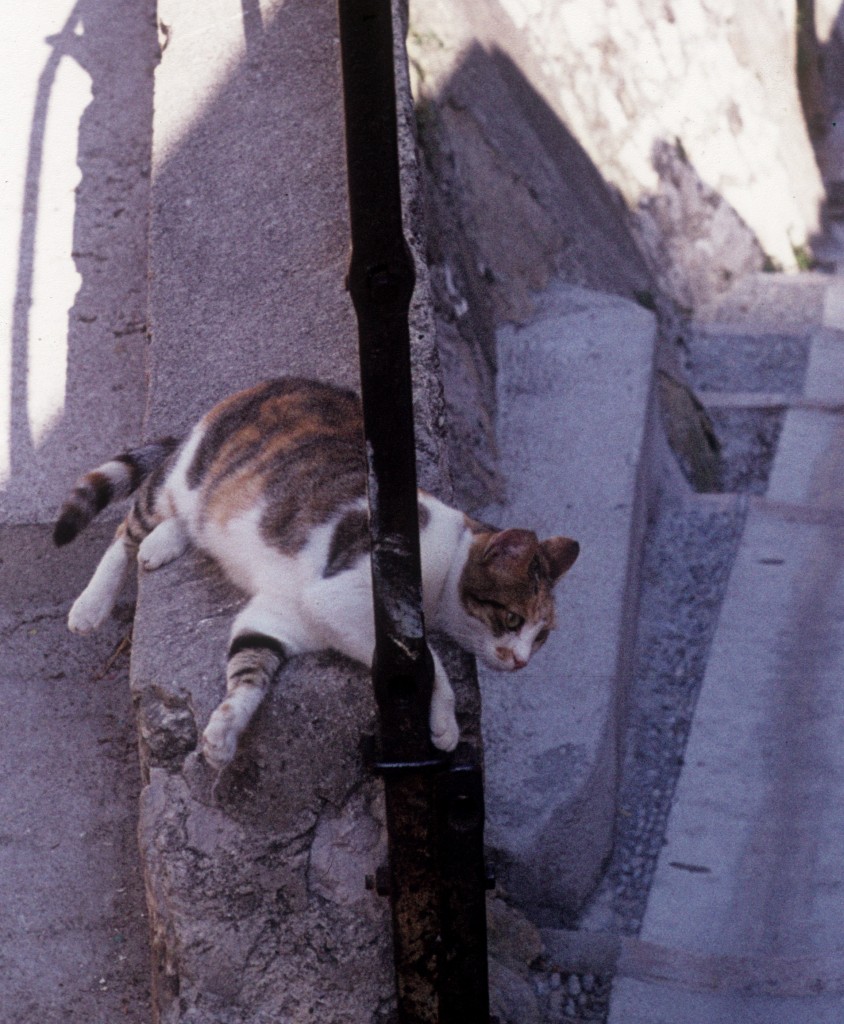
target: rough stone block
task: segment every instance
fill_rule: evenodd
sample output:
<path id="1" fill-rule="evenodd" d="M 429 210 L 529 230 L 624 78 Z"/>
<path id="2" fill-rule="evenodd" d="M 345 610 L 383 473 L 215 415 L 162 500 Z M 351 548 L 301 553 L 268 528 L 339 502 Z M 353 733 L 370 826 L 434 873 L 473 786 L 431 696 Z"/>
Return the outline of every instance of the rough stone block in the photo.
<path id="1" fill-rule="evenodd" d="M 140 839 L 147 880 L 156 963 L 156 1004 L 163 1023 L 217 1020 L 247 1024 L 264 1021 L 321 1019 L 344 1022 L 370 1021 L 392 993 L 388 906 L 364 886 L 385 852 L 378 785 L 364 773 L 359 748 L 361 735 L 373 726 L 374 706 L 367 674 L 352 664 L 329 655 L 297 659 L 284 670 L 248 732 L 233 765 L 218 778 L 195 751 L 196 738 L 224 690 L 224 654 L 229 623 L 237 597 L 208 561 L 192 554 L 146 577 L 135 630 L 145 638 L 134 657 L 132 683 L 140 725 L 146 783 L 140 804 Z"/>
<path id="2" fill-rule="evenodd" d="M 385 857 L 378 785 L 364 767 L 359 741 L 373 727 L 374 705 L 369 679 L 361 667 L 327 654 L 290 661 L 244 737 L 236 761 L 217 780 L 194 747 L 223 691 L 228 626 L 241 599 L 207 560 L 193 553 L 141 579 L 131 675 L 146 775 L 139 824 L 155 955 L 155 1002 L 162 1024 L 256 1024 L 323 1020 L 344 1024 L 379 1021 L 394 997 L 388 904 L 364 886 Z M 350 255 L 336 2 L 332 0 L 255 3 L 162 0 L 158 11 L 167 45 L 157 72 L 151 246 L 151 380 L 146 427 L 150 435 L 183 431 L 216 400 L 265 377 L 293 373 L 358 388 L 357 327 L 344 280 Z M 417 259 L 417 287 L 410 316 L 419 474 L 422 485 L 447 497 L 440 387 L 419 217 L 410 99 L 403 67 L 397 75 L 406 231 Z"/>
<path id="3" fill-rule="evenodd" d="M 632 302 L 558 283 L 541 295 L 535 320 L 523 327 L 499 330 L 498 439 L 502 470 L 507 479 L 508 503 L 485 510 L 490 522 L 531 527 L 544 536 L 562 532 L 581 541 L 581 557 L 558 588 L 558 629 L 541 652 L 515 677 L 482 670 L 483 726 L 487 757 L 488 839 L 499 857 L 504 889 L 541 924 L 556 924 L 573 914 L 593 886 L 611 842 L 625 686 L 635 624 L 640 548 L 645 512 L 650 428 L 655 322 L 653 315 Z"/>

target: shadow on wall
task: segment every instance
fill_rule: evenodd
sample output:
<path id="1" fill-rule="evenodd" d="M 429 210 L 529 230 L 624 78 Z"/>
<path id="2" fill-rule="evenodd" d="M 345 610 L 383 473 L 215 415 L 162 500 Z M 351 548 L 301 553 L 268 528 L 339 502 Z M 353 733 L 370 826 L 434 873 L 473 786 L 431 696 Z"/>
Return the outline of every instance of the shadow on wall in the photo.
<path id="1" fill-rule="evenodd" d="M 27 158 L 26 190 L 18 266 L 11 358 L 11 473 L 2 496 L 7 520 L 49 521 L 72 476 L 140 437 L 145 401 L 147 196 L 156 36 L 152 6 L 78 0 L 61 30 L 52 37 L 53 51 L 41 74 Z M 441 347 L 449 381 L 452 432 L 461 440 L 455 474 L 462 504 L 478 507 L 494 495 L 494 328 L 499 322 L 530 317 L 532 292 L 541 290 L 551 277 L 628 296 L 651 306 L 683 289 L 666 285 L 665 273 L 683 276 L 686 265 L 717 266 L 708 249 L 711 223 L 730 226 L 729 239 L 746 243 L 749 233 L 719 197 L 707 193 L 676 144 L 665 144 L 675 158 L 657 157 L 665 188 L 633 217 L 559 118 L 506 54 L 475 45 L 467 52 L 440 95 L 420 109 L 420 128 L 432 174 L 429 179 L 433 219 L 430 252 L 442 315 Z M 301 23 L 285 7 L 266 25 L 255 0 L 241 0 L 246 56 L 159 170 L 158 230 L 169 238 L 158 281 L 182 301 L 193 333 L 184 360 L 192 381 L 161 379 L 162 407 L 184 409 L 184 424 L 151 422 L 151 432 L 183 426 L 219 394 L 203 393 L 203 382 L 225 379 L 242 384 L 237 353 L 247 338 L 270 373 L 279 371 L 277 334 L 301 332 L 288 370 L 337 377 L 354 364 L 354 334 L 325 345 L 349 314 L 342 283 L 348 258 L 341 125 L 325 130 L 326 95 L 339 84 L 319 81 L 306 104 L 295 106 L 264 72 L 293 47 L 317 70 L 335 59 L 296 36 Z M 79 124 L 79 160 L 83 176 L 76 195 L 73 255 L 82 282 L 68 317 L 66 381 L 62 416 L 36 440 L 27 407 L 33 376 L 29 310 L 32 303 L 44 137 L 57 71 L 64 60 L 76 62 L 90 75 L 93 98 Z M 291 174 L 292 154 L 312 154 L 311 164 L 338 167 L 336 183 Z M 333 9 L 325 6 L 321 48 L 334 48 Z M 231 161 L 232 148 L 249 146 L 250 160 Z M 203 191 L 203 204 L 190 205 L 197 187 Z M 743 267 L 724 270 L 721 285 Z M 188 403 L 173 399 L 179 391 L 188 393 Z"/>
<path id="2" fill-rule="evenodd" d="M 814 80 L 820 79 L 820 85 L 814 88 L 822 88 L 822 99 L 821 114 L 826 117 L 825 123 L 819 126 L 821 135 L 833 128 L 841 125 L 833 125 L 832 121 L 844 105 L 844 6 L 840 7 L 833 21 L 827 42 L 821 43 L 817 40 L 814 14 L 815 0 L 800 0 L 800 8 L 808 8 L 807 21 L 811 36 L 809 42 L 809 59 L 813 61 L 813 66 L 810 70 Z"/>
<path id="3" fill-rule="evenodd" d="M 816 159 L 826 188 L 826 195 L 819 213 L 820 233 L 811 239 L 812 251 L 820 265 L 834 270 L 839 261 L 840 226 L 844 216 L 844 7 L 840 8 L 828 27 L 828 37 L 823 43 L 818 39 L 816 23 L 816 0 L 798 0 L 798 48 L 796 62 L 800 95 L 808 130 L 814 146 Z"/>
<path id="4" fill-rule="evenodd" d="M 652 146 L 651 161 L 658 178 L 658 188 L 653 194 L 643 195 L 631 213 L 633 231 L 662 292 L 675 303 L 682 315 L 688 317 L 728 290 L 742 276 L 765 269 L 775 270 L 773 262 L 766 256 L 756 235 L 733 207 L 700 177 L 679 139 L 659 139 Z"/>
<path id="5" fill-rule="evenodd" d="M 435 138 L 426 148 L 434 166 L 451 184 L 450 196 L 460 215 L 460 224 L 474 247 L 487 259 L 482 277 L 494 323 L 525 318 L 533 308 L 529 293 L 542 289 L 552 275 L 572 283 L 636 299 L 665 279 L 667 295 L 684 307 L 725 289 L 736 275 L 762 266 L 764 255 L 754 234 L 725 199 L 704 184 L 677 139 L 657 140 L 651 159 L 661 185 L 656 195 L 646 197 L 631 211 L 560 118 L 507 54 L 475 44 L 469 49 L 441 91 L 422 111 L 423 139 Z M 708 237 L 710 269 L 702 271 L 697 254 Z"/>
<path id="6" fill-rule="evenodd" d="M 221 397 L 220 382 L 230 391 L 280 373 L 314 376 L 357 387 L 357 337 L 351 304 L 344 286 L 350 251 L 335 3 L 286 3 L 263 23 L 257 0 L 241 0 L 247 52 L 221 59 L 205 39 L 183 41 L 192 24 L 176 26 L 171 52 L 165 53 L 156 87 L 197 107 L 197 117 L 180 133 L 183 112 L 164 107 L 157 115 L 156 130 L 167 151 L 158 152 L 151 224 L 152 268 L 150 304 L 153 318 L 152 392 L 148 429 L 151 433 L 181 430 Z M 186 72 L 207 53 L 221 75 L 212 90 L 203 86 L 193 98 Z M 228 37 L 219 44 L 234 50 Z"/>
<path id="7" fill-rule="evenodd" d="M 653 286 L 651 277 L 625 225 L 622 199 L 608 186 L 582 147 L 512 60 L 499 50 L 488 51 L 476 43 L 468 49 L 439 93 L 420 107 L 420 135 L 436 189 L 433 198 L 445 204 L 445 211 L 438 210 L 431 243 L 433 263 L 444 260 L 442 237 L 453 247 L 464 236 L 481 259 L 464 261 L 473 278 L 466 286 L 485 297 L 480 306 L 488 311 L 487 325 L 526 319 L 534 309 L 531 294 L 544 288 L 550 278 L 559 275 L 569 282 L 629 296 Z M 457 215 L 457 223 L 449 229 L 448 214 Z"/>
<path id="8" fill-rule="evenodd" d="M 755 235 L 727 201 L 703 182 L 677 139 L 661 141 L 654 145 L 653 162 L 659 181 L 659 189 L 631 211 L 557 114 L 507 54 L 473 43 L 437 94 L 424 97 L 419 106 L 420 137 L 428 170 L 429 256 L 439 312 L 439 346 L 446 370 L 445 381 L 457 492 L 464 505 L 475 510 L 500 498 L 500 484 L 495 463 L 495 329 L 500 323 L 529 321 L 534 309 L 534 297 L 552 278 L 625 297 L 658 312 L 662 337 L 660 365 L 672 378 L 683 379 L 672 345 L 691 309 L 724 291 L 742 274 L 763 268 L 766 258 Z M 698 465 L 703 479 L 711 479 L 711 429 L 700 408 L 690 401 L 682 407 L 695 421 L 675 433 L 696 439 L 698 453 L 684 453 L 683 465 Z"/>
<path id="9" fill-rule="evenodd" d="M 187 425 L 225 390 L 254 381 L 256 361 L 266 373 L 297 372 L 354 382 L 356 335 L 344 281 L 349 258 L 342 120 L 336 102 L 340 87 L 334 4 L 322 3 L 305 19 L 292 4 L 283 6 L 272 21 L 263 21 L 257 0 L 240 0 L 245 51 L 213 96 L 159 164 L 153 224 L 159 246 L 151 285 L 148 264 L 153 85 L 158 46 L 154 3 L 140 6 L 127 0 L 78 0 L 50 40 L 51 51 L 39 77 L 27 149 L 22 224 L 17 260 L 8 378 L 9 471 L 0 485 L 0 521 L 50 522 L 74 477 L 150 432 L 171 432 Z M 42 236 L 54 216 L 45 192 L 45 146 L 56 120 L 57 83 L 68 64 L 89 79 L 90 103 L 78 105 L 77 157 L 81 178 L 73 196 L 62 197 L 73 220 L 72 264 L 62 246 L 62 271 L 69 282 L 67 313 L 49 287 Z M 150 365 L 148 340 L 151 329 L 176 348 L 156 387 L 162 418 L 147 408 Z M 314 84 L 304 102 L 267 70 L 287 63 L 291 52 Z M 50 420 L 39 430 L 32 416 L 33 394 L 47 375 L 56 393 Z M 50 307 L 54 327 L 47 356 L 33 312 L 39 298 Z M 148 324 L 148 309 L 159 312 L 163 305 L 181 315 Z M 72 161 L 71 125 L 63 124 L 63 141 Z M 241 361 L 237 355 L 248 344 L 256 358 Z M 171 368 L 180 360 L 185 367 L 181 376 Z M 156 305 L 156 287 L 168 298 Z M 330 181 L 317 170 L 332 167 Z M 248 153 L 250 158 L 233 160 L 232 153 Z"/>
<path id="10" fill-rule="evenodd" d="M 815 0 L 797 0 L 797 32 L 795 66 L 799 95 L 809 136 L 817 144 L 827 133 L 829 113 L 827 101 L 827 90 L 830 83 L 824 71 L 833 71 L 838 55 L 833 53 L 834 33 L 826 47 L 820 44 L 817 34 L 815 10 Z"/>
<path id="11" fill-rule="evenodd" d="M 68 476 L 99 461 L 114 448 L 139 437 L 144 406 L 146 329 L 146 244 L 152 113 L 152 76 L 157 48 L 153 5 L 105 0 L 78 0 L 59 32 L 46 38 L 52 50 L 39 76 L 25 160 L 25 178 L 11 326 L 8 390 L 8 479 L 2 489 L 2 520 L 37 522 L 49 521 L 68 484 Z M 65 110 L 55 111 L 66 61 L 89 76 L 91 98 L 79 120 L 77 162 L 82 175 L 73 197 L 72 257 L 80 285 L 66 318 L 66 352 L 61 338 L 42 337 L 45 322 L 63 333 L 65 315 L 54 295 L 56 267 L 49 252 L 57 211 L 49 179 L 57 165 L 44 159 L 53 132 L 67 138 L 72 125 L 56 123 Z M 59 389 L 49 397 L 54 410 L 41 431 L 32 411 L 47 388 Z M 73 276 L 66 250 L 55 253 L 65 277 Z M 70 208 L 70 198 L 62 194 L 60 202 Z"/>
<path id="12" fill-rule="evenodd" d="M 438 347 L 442 358 L 456 496 L 463 507 L 476 511 L 500 498 L 495 442 L 495 328 L 504 321 L 526 322 L 534 311 L 534 295 L 555 278 L 654 304 L 656 291 L 654 280 L 628 231 L 622 199 L 608 186 L 581 146 L 507 55 L 476 43 L 467 50 L 438 94 L 421 98 L 416 115 L 424 158 L 428 227 L 428 257 L 438 313 Z"/>

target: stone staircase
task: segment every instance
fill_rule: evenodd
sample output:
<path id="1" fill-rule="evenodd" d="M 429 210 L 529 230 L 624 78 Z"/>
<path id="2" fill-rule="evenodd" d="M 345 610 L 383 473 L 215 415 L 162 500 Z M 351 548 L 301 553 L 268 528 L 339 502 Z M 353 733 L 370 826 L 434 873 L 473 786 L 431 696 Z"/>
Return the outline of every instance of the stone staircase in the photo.
<path id="1" fill-rule="evenodd" d="M 713 415 L 740 412 L 741 418 L 720 421 L 744 437 L 727 450 L 729 480 L 750 497 L 746 523 L 720 616 L 641 930 L 617 964 L 609 1017 L 612 1024 L 733 1024 L 838 1021 L 843 1011 L 841 899 L 844 883 L 839 826 L 844 781 L 842 676 L 844 529 L 842 475 L 844 455 L 844 321 L 841 317 L 843 286 L 836 276 L 748 281 L 699 331 L 689 354 L 690 368 Z M 769 472 L 746 474 L 742 466 L 768 462 Z M 747 445 L 771 449 L 745 459 Z"/>

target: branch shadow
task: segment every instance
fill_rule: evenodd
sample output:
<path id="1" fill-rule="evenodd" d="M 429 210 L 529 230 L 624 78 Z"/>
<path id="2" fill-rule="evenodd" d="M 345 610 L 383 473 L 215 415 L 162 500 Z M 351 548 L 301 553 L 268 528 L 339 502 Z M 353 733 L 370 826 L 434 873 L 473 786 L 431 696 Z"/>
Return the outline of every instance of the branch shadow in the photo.
<path id="1" fill-rule="evenodd" d="M 10 474 L 14 477 L 33 461 L 34 448 L 26 416 L 29 361 L 29 311 L 32 304 L 36 234 L 38 224 L 39 184 L 41 178 L 48 105 L 62 56 L 69 55 L 79 59 L 77 30 L 82 26 L 81 0 L 74 7 L 60 31 L 47 39 L 52 47 L 49 57 L 39 75 L 27 152 L 24 192 L 21 216 L 21 230 L 17 258 L 17 269 L 11 329 L 11 361 L 10 402 L 12 410 L 10 428 Z"/>
<path id="2" fill-rule="evenodd" d="M 839 264 L 844 246 L 844 132 L 844 7 L 840 8 L 832 21 L 828 39 L 822 43 L 818 37 L 816 15 L 816 0 L 798 0 L 798 27 L 796 65 L 798 87 L 806 125 L 825 189 L 818 216 L 819 231 L 809 240 L 814 263 L 821 269 L 834 272 Z"/>

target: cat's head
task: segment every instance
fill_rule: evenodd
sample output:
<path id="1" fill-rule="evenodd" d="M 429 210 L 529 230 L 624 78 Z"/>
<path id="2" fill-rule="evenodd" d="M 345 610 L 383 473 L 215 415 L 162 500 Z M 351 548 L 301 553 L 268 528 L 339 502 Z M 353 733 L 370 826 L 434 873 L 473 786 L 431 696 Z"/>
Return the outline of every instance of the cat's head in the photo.
<path id="1" fill-rule="evenodd" d="M 521 529 L 508 529 L 503 531 L 485 530 L 475 534 L 460 581 L 459 595 L 463 616 L 460 641 L 488 666 L 499 671 L 513 671 L 523 667 L 547 639 L 555 624 L 554 586 L 575 562 L 579 552 L 579 543 L 567 537 L 559 536 L 540 541 L 534 532 Z"/>

